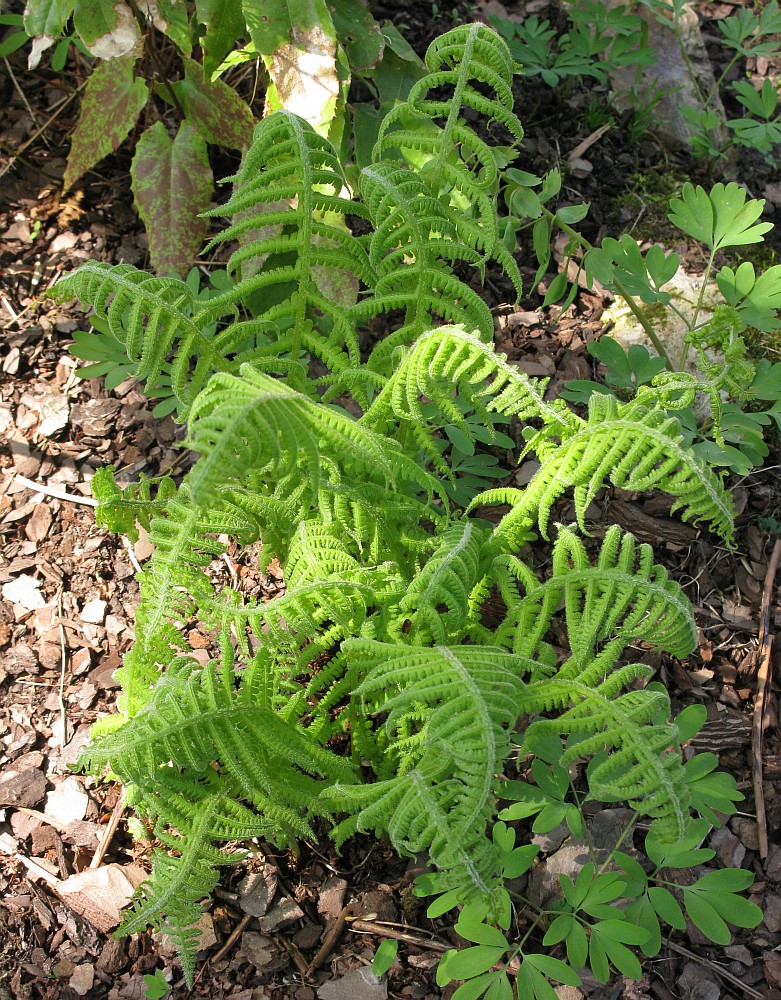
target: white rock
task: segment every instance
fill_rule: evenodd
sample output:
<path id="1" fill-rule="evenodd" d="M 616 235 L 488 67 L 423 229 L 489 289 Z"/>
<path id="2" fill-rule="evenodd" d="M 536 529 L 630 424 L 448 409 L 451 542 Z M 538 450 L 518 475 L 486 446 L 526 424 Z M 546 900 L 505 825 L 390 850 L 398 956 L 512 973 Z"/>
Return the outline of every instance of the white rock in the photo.
<path id="1" fill-rule="evenodd" d="M 4 599 L 14 604 L 18 604 L 25 609 L 32 611 L 46 606 L 46 601 L 40 591 L 41 581 L 29 575 L 23 574 L 2 586 L 2 594 Z"/>
<path id="2" fill-rule="evenodd" d="M 99 599 L 95 599 L 88 601 L 83 608 L 80 616 L 82 621 L 93 624 L 101 624 L 105 617 L 107 604 L 106 601 Z"/>
<path id="3" fill-rule="evenodd" d="M 84 963 L 76 967 L 70 978 L 69 983 L 70 988 L 76 993 L 81 996 L 85 996 L 91 989 L 94 983 L 94 966 L 88 963 Z"/>
<path id="4" fill-rule="evenodd" d="M 46 797 L 45 811 L 48 816 L 63 824 L 84 819 L 89 801 L 88 797 L 77 780 L 72 777 L 68 777 L 58 785 L 54 791 L 48 793 Z"/>

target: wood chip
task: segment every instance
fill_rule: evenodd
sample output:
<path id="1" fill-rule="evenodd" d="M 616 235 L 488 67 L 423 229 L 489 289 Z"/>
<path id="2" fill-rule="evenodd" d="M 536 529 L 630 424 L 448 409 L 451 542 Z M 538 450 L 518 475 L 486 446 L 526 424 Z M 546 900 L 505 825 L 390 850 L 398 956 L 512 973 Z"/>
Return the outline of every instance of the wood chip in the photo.
<path id="1" fill-rule="evenodd" d="M 137 886 L 147 877 L 141 866 L 110 864 L 98 869 L 88 869 L 70 877 L 56 886 L 56 892 L 68 906 L 83 917 L 98 931 L 105 934 L 120 923 L 121 911 L 131 898 Z"/>

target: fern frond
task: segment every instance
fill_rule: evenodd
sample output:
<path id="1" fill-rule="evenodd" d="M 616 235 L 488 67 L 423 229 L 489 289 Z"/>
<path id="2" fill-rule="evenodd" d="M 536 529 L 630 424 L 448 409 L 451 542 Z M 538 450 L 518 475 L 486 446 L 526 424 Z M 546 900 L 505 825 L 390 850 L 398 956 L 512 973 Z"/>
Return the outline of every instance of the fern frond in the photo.
<path id="1" fill-rule="evenodd" d="M 489 533 L 478 528 L 473 522 L 463 521 L 454 524 L 440 536 L 440 543 L 422 569 L 412 581 L 399 605 L 395 622 L 394 639 L 419 646 L 431 642 L 442 644 L 461 641 L 474 615 L 470 612 L 470 594 L 482 576 L 489 554 Z"/>
<path id="2" fill-rule="evenodd" d="M 656 821 L 664 837 L 681 837 L 686 826 L 688 797 L 678 756 L 664 752 L 676 746 L 676 728 L 657 719 L 670 717 L 667 694 L 645 690 L 622 693 L 634 681 L 652 674 L 645 664 L 618 665 L 618 658 L 631 642 L 646 640 L 676 656 L 686 656 L 696 645 L 696 630 L 690 605 L 662 567 L 653 563 L 653 550 L 614 526 L 607 531 L 596 564 L 590 564 L 584 545 L 570 529 L 560 527 L 554 546 L 552 576 L 535 587 L 527 575 L 524 582 L 530 590 L 511 607 L 496 639 L 512 639 L 514 652 L 536 659 L 537 647 L 563 598 L 569 644 L 572 654 L 554 675 L 530 680 L 522 696 L 522 710 L 529 713 L 557 711 L 556 718 L 534 721 L 527 731 L 526 740 L 533 742 L 536 733 L 576 734 L 579 738 L 561 757 L 564 764 L 607 748 L 614 749 L 616 760 L 602 766 L 593 792 L 627 800 Z M 621 782 L 611 791 L 610 775 Z"/>
<path id="3" fill-rule="evenodd" d="M 331 144 L 302 119 L 287 111 L 277 111 L 262 120 L 256 127 L 252 144 L 237 175 L 227 179 L 235 182 L 237 188 L 227 204 L 206 214 L 231 216 L 235 221 L 208 244 L 207 251 L 220 243 L 237 239 L 243 244 L 230 257 L 228 268 L 239 277 L 236 286 L 210 302 L 207 310 L 217 316 L 251 296 L 262 303 L 262 317 L 287 333 L 284 340 L 296 360 L 305 339 L 316 354 L 321 341 L 348 352 L 340 367 L 360 362 L 356 332 L 340 302 L 321 293 L 316 280 L 317 268 L 323 268 L 333 277 L 348 273 L 371 287 L 375 277 L 362 243 L 354 237 L 343 221 L 346 214 L 363 214 L 363 208 L 340 194 L 347 185 L 339 159 Z M 243 264 L 264 261 L 264 266 L 256 273 L 243 273 Z M 337 364 L 338 356 L 331 351 L 330 364 Z"/>
<path id="4" fill-rule="evenodd" d="M 528 449 L 536 451 L 543 465 L 523 493 L 489 491 L 477 497 L 473 503 L 511 502 L 515 507 L 497 526 L 496 533 L 509 547 L 515 543 L 517 529 L 525 531 L 530 519 L 536 519 L 545 538 L 552 505 L 568 488 L 573 488 L 576 513 L 579 525 L 583 527 L 587 508 L 600 490 L 609 482 L 619 489 L 644 492 L 657 489 L 673 496 L 672 511 L 679 511 L 683 520 L 702 521 L 729 542 L 732 536 L 734 510 L 730 495 L 720 479 L 683 442 L 678 421 L 661 409 L 644 407 L 636 403 L 622 404 L 612 396 L 595 392 L 589 399 L 588 422 L 573 434 L 569 429 L 552 434 L 546 427 L 530 440 Z"/>
<path id="5" fill-rule="evenodd" d="M 424 430 L 429 422 L 424 415 L 421 400 L 435 403 L 447 420 L 468 431 L 461 412 L 453 400 L 453 390 L 483 416 L 486 423 L 490 425 L 489 410 L 524 420 L 541 420 L 551 433 L 576 433 L 585 423 L 561 401 L 545 401 L 548 380 L 531 378 L 495 351 L 492 343 L 485 343 L 478 337 L 457 326 L 446 326 L 429 330 L 419 337 L 406 353 L 386 385 L 360 420 L 377 431 L 385 431 L 397 421 L 407 421 Z"/>
<path id="6" fill-rule="evenodd" d="M 427 75 L 414 84 L 406 101 L 392 109 L 383 121 L 373 155 L 374 160 L 380 159 L 388 150 L 410 148 L 429 155 L 429 160 L 422 173 L 435 196 L 440 197 L 446 184 L 466 197 L 490 233 L 496 226 L 495 206 L 487 193 L 498 180 L 498 167 L 491 148 L 478 137 L 462 115 L 465 107 L 477 111 L 482 121 L 502 123 L 518 142 L 523 138 L 523 129 L 514 114 L 511 89 L 514 63 L 505 42 L 496 32 L 481 23 L 456 27 L 431 44 L 426 55 Z M 430 98 L 431 93 L 442 88 L 452 91 L 452 96 L 445 100 Z M 455 160 L 450 154 L 454 146 L 462 151 Z M 431 129 L 429 122 L 443 121 L 441 128 Z"/>
<path id="7" fill-rule="evenodd" d="M 139 537 L 137 523 L 149 531 L 152 517 L 165 513 L 169 499 L 176 493 L 176 487 L 171 477 L 161 477 L 156 480 L 151 480 L 142 474 L 141 479 L 122 490 L 115 481 L 115 471 L 113 465 L 96 470 L 90 485 L 93 496 L 98 502 L 96 513 L 96 524 L 107 530 L 125 535 L 134 543 Z M 152 496 L 152 486 L 157 486 L 156 495 Z"/>
<path id="8" fill-rule="evenodd" d="M 135 364 L 138 378 L 146 380 L 147 389 L 154 388 L 167 359 L 171 356 L 171 385 L 184 414 L 213 372 L 237 370 L 239 363 L 233 355 L 247 346 L 247 327 L 224 331 L 218 341 L 204 332 L 220 314 L 206 313 L 197 302 L 188 286 L 178 278 L 157 278 L 126 264 L 111 266 L 103 262 L 89 261 L 60 280 L 48 294 L 60 302 L 76 297 L 82 306 L 92 306 L 96 315 L 107 322 L 110 332 L 124 347 L 129 359 Z M 256 331 L 263 325 L 255 322 L 252 329 Z"/>
<path id="9" fill-rule="evenodd" d="M 497 886 L 496 855 L 486 833 L 486 823 L 493 810 L 495 777 L 509 748 L 509 730 L 516 719 L 524 685 L 520 679 L 534 664 L 498 648 L 470 646 L 419 648 L 353 638 L 345 643 L 342 651 L 354 671 L 365 678 L 355 691 L 369 714 L 386 714 L 386 730 L 393 735 L 387 753 L 400 756 L 397 776 L 370 786 L 345 787 L 338 784 L 324 792 L 325 801 L 336 809 L 354 814 L 332 831 L 338 844 L 354 830 L 387 832 L 398 851 L 413 854 L 429 848 L 433 860 L 466 896 L 471 893 L 490 901 Z M 410 742 L 406 731 L 409 717 L 421 718 L 421 706 L 426 707 L 420 740 Z"/>
<path id="10" fill-rule="evenodd" d="M 249 474 L 274 484 L 295 473 L 308 477 L 307 490 L 311 502 L 316 501 L 322 482 L 332 475 L 337 479 L 340 468 L 387 483 L 398 481 L 418 482 L 431 493 L 440 491 L 438 483 L 388 439 L 380 437 L 358 423 L 345 412 L 323 406 L 245 364 L 239 376 L 215 376 L 193 406 L 190 416 L 188 446 L 202 456 L 187 480 L 196 504 L 207 505 L 216 494 L 220 484 L 231 478 L 240 484 Z"/>

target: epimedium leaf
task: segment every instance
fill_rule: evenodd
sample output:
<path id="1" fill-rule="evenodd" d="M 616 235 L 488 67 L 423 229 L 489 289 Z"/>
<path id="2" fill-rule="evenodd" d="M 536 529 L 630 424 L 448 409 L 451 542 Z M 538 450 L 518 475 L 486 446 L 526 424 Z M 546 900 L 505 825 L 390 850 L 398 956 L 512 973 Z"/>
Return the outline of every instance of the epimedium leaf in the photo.
<path id="1" fill-rule="evenodd" d="M 29 37 L 50 36 L 53 42 L 54 38 L 62 33 L 74 7 L 74 0 L 28 0 L 24 13 L 24 28 Z"/>
<path id="2" fill-rule="evenodd" d="M 156 4 L 159 18 L 159 25 L 164 32 L 174 43 L 184 55 L 189 56 L 192 50 L 192 35 L 188 16 L 187 5 L 175 0 L 156 0 Z"/>
<path id="3" fill-rule="evenodd" d="M 75 181 L 102 159 L 118 148 L 135 124 L 148 98 L 147 83 L 141 78 L 133 78 L 135 59 L 132 55 L 98 62 L 92 72 L 85 89 L 78 123 L 74 131 L 63 182 L 64 191 L 69 189 Z"/>
<path id="4" fill-rule="evenodd" d="M 285 109 L 308 121 L 322 135 L 327 136 L 335 114 L 341 86 L 337 69 L 337 39 L 333 19 L 324 0 L 243 0 L 242 6 L 252 41 L 263 58 L 272 81 L 266 96 L 267 110 Z"/>
<path id="5" fill-rule="evenodd" d="M 382 57 L 385 46 L 385 42 L 379 25 L 362 0 L 330 0 L 329 5 L 337 35 L 347 54 L 351 68 L 357 73 L 363 75 L 374 69 Z"/>
<path id="6" fill-rule="evenodd" d="M 133 51 L 140 36 L 139 26 L 131 9 L 124 3 L 111 4 L 103 0 L 76 0 L 74 12 L 74 28 L 84 45 L 90 53 L 101 59 L 111 59 L 127 56 Z"/>
<path id="7" fill-rule="evenodd" d="M 150 257 L 154 268 L 159 274 L 186 272 L 200 249 L 203 238 L 208 230 L 208 221 L 198 215 L 209 208 L 213 187 L 213 180 L 204 141 L 190 122 L 184 121 L 172 142 L 162 122 L 158 122 L 144 133 L 139 140 L 131 168 L 132 186 L 137 207 L 148 232 Z"/>
<path id="8" fill-rule="evenodd" d="M 252 141 L 255 119 L 249 107 L 232 88 L 219 79 L 209 82 L 204 76 L 203 68 L 196 62 L 190 59 L 184 59 L 185 75 L 184 79 L 173 84 L 173 88 L 181 104 L 188 121 L 192 123 L 206 142 L 234 149 L 241 149 L 250 145 Z"/>
<path id="9" fill-rule="evenodd" d="M 203 64 L 205 77 L 209 79 L 227 55 L 236 45 L 239 38 L 246 37 L 247 32 L 241 0 L 195 0 L 196 17 L 199 24 L 205 26 L 205 33 L 199 41 L 204 54 Z"/>

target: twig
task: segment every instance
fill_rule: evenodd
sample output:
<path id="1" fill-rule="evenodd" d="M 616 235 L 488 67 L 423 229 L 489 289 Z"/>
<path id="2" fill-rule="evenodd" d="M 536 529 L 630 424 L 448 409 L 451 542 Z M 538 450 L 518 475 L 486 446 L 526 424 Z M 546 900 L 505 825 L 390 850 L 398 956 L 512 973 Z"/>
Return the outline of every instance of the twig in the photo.
<path id="1" fill-rule="evenodd" d="M 568 160 L 572 161 L 574 159 L 579 158 L 611 128 L 611 123 L 608 122 L 599 127 L 569 152 L 568 156 Z"/>
<path id="2" fill-rule="evenodd" d="M 350 929 L 357 932 L 374 934 L 383 937 L 401 941 L 431 950 L 443 952 L 447 951 L 450 946 L 430 938 L 420 937 L 397 929 L 393 926 L 386 923 L 358 919 L 350 922 Z"/>
<path id="3" fill-rule="evenodd" d="M 118 826 L 125 807 L 125 793 L 123 788 L 104 831 L 97 849 L 88 867 L 92 869 L 99 867 L 106 853 Z"/>
<path id="4" fill-rule="evenodd" d="M 770 629 L 770 606 L 778 565 L 781 558 L 781 539 L 777 539 L 772 550 L 764 582 L 762 598 L 758 654 L 759 660 L 757 676 L 757 688 L 752 721 L 752 773 L 760 857 L 764 859 L 768 857 L 768 838 L 763 786 L 763 724 L 773 639 Z"/>
<path id="5" fill-rule="evenodd" d="M 336 945 L 343 933 L 349 917 L 357 916 L 355 904 L 351 903 L 343 907 L 327 933 L 319 950 L 311 960 L 306 968 L 305 979 L 308 979 L 312 972 L 321 966 Z"/>
<path id="6" fill-rule="evenodd" d="M 23 103 L 34 125 L 36 121 L 36 114 L 31 107 L 23 90 L 20 86 L 11 66 L 7 58 L 3 56 L 3 62 L 7 72 L 11 79 L 15 89 Z"/>
<path id="7" fill-rule="evenodd" d="M 60 620 L 58 625 L 61 649 L 61 665 L 60 680 L 58 690 L 58 700 L 60 711 L 61 743 L 64 748 L 68 742 L 68 722 L 64 696 L 65 679 L 67 664 L 67 645 L 64 626 Z M 60 587 L 57 592 L 58 612 L 58 619 L 62 619 L 62 588 Z"/>
<path id="8" fill-rule="evenodd" d="M 763 995 L 749 986 L 717 964 L 701 956 L 670 940 L 666 940 L 666 946 L 679 954 L 692 960 L 711 970 L 720 977 L 746 993 L 749 996 L 758 1000 L 763 1000 Z"/>
<path id="9" fill-rule="evenodd" d="M 86 80 L 63 101 L 43 124 L 22 144 L 8 163 L 0 172 L 0 179 L 12 168 L 17 159 L 19 159 L 24 151 L 29 146 L 49 127 L 86 85 L 88 81 Z"/>
<path id="10" fill-rule="evenodd" d="M 43 879 L 48 884 L 54 887 L 58 886 L 62 880 L 42 865 L 36 861 L 19 852 L 13 855 L 14 859 L 19 861 L 27 868 L 29 873 L 34 877 Z"/>
<path id="11" fill-rule="evenodd" d="M 49 496 L 59 499 L 97 508 L 98 504 L 93 498 L 76 495 L 60 489 L 40 484 L 28 479 L 20 474 L 16 474 L 14 481 L 25 487 L 33 490 L 43 495 Z"/>
<path id="12" fill-rule="evenodd" d="M 279 941 L 291 957 L 304 981 L 308 973 L 308 967 L 306 959 L 298 947 L 281 933 L 276 933 L 274 940 Z"/>
<path id="13" fill-rule="evenodd" d="M 209 957 L 202 965 L 194 981 L 193 988 L 197 985 L 210 965 L 214 965 L 223 959 L 233 947 L 249 923 L 252 918 L 252 914 L 245 914 L 239 923 L 234 929 L 224 944 L 215 955 Z"/>
<path id="14" fill-rule="evenodd" d="M 136 556 L 132 545 L 130 541 L 126 536 L 122 536 L 122 542 L 131 563 L 137 572 L 142 572 L 142 567 Z"/>

